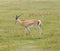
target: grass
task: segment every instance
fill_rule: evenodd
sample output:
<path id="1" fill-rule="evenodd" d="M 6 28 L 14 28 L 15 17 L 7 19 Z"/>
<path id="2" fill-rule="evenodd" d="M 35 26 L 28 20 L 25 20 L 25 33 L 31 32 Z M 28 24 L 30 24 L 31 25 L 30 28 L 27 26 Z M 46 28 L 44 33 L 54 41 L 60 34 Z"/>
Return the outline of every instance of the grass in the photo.
<path id="1" fill-rule="evenodd" d="M 0 51 L 60 51 L 60 1 L 58 0 L 29 0 L 31 1 L 27 0 L 0 0 Z M 16 25 L 15 22 L 15 17 L 16 15 L 20 15 L 22 12 L 23 14 L 20 18 L 21 20 L 34 19 L 40 19 L 42 22 L 42 32 L 40 40 L 39 38 L 39 34 L 33 27 L 32 32 L 32 33 L 34 37 L 33 39 L 29 33 L 28 33 L 25 39 L 24 37 L 24 33 L 23 30 L 24 32 L 24 27 L 20 26 L 21 25 Z"/>

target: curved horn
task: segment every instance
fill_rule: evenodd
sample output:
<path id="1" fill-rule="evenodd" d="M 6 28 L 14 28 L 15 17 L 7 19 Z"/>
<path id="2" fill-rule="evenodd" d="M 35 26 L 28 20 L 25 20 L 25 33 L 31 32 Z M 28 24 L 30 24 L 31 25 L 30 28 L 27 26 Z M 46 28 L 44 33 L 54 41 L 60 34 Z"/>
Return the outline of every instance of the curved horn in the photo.
<path id="1" fill-rule="evenodd" d="M 17 20 L 19 16 L 16 15 L 16 20 Z"/>
<path id="2" fill-rule="evenodd" d="M 22 15 L 22 14 L 18 16 L 16 14 L 16 20 Z"/>

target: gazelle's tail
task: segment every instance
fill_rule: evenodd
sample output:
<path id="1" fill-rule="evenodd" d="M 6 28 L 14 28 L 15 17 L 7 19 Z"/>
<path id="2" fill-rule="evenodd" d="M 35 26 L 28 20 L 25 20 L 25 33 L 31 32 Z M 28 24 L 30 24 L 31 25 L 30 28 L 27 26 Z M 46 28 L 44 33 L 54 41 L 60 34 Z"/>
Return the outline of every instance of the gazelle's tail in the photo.
<path id="1" fill-rule="evenodd" d="M 38 20 L 38 25 L 41 25 L 41 20 Z"/>

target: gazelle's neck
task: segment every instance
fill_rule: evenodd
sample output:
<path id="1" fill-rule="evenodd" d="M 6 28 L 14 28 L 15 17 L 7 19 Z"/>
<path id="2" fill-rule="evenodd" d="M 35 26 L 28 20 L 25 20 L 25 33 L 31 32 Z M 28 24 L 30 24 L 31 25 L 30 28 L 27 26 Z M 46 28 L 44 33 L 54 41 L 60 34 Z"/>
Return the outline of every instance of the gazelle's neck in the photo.
<path id="1" fill-rule="evenodd" d="M 22 21 L 18 19 L 16 20 L 20 23 L 18 24 L 22 24 Z"/>

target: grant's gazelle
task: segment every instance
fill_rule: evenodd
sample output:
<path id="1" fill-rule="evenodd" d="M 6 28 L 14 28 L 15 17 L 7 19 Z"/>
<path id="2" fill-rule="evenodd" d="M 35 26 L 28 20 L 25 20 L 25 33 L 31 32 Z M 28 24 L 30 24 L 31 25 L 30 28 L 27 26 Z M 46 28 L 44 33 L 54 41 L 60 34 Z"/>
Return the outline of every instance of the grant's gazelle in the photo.
<path id="1" fill-rule="evenodd" d="M 41 36 L 41 20 L 35 19 L 33 19 L 22 21 L 18 18 L 22 15 L 18 16 L 16 14 L 16 24 L 20 24 L 20 25 L 25 27 L 25 31 L 24 36 L 26 36 L 26 33 L 29 32 L 30 32 L 31 35 L 32 35 L 32 37 L 34 36 L 31 34 L 31 32 L 30 28 L 35 27 L 36 27 L 36 28 L 39 32 Z"/>

